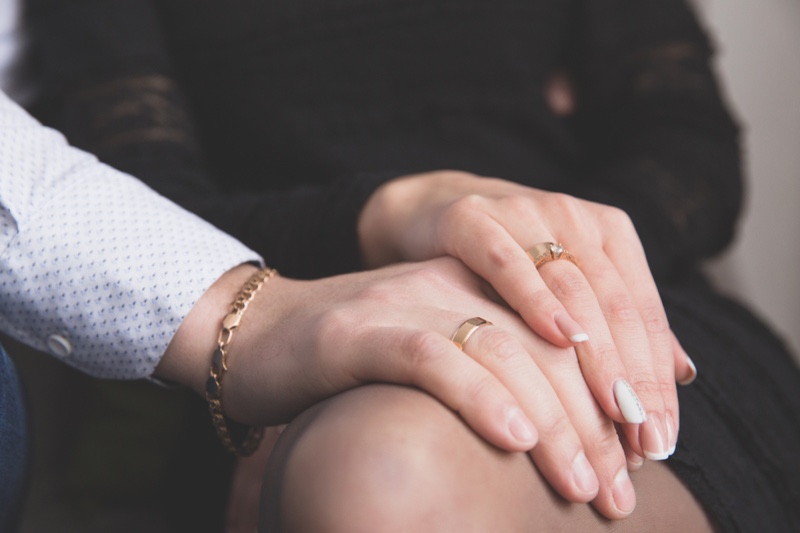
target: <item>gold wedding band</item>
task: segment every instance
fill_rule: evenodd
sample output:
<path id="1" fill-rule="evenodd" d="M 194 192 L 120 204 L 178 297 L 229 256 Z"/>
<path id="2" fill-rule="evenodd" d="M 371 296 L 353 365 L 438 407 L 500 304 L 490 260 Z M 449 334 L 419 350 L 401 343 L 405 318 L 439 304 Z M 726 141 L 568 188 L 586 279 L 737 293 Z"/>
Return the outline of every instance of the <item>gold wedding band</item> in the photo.
<path id="1" fill-rule="evenodd" d="M 484 325 L 491 325 L 492 323 L 480 317 L 475 317 L 467 320 L 461 324 L 451 338 L 451 341 L 462 351 L 464 345 L 472 334 L 480 327 Z"/>
<path id="2" fill-rule="evenodd" d="M 536 268 L 538 269 L 547 262 L 562 259 L 568 260 L 577 266 L 577 260 L 570 252 L 565 249 L 561 243 L 546 242 L 538 244 L 526 251 L 533 261 Z"/>

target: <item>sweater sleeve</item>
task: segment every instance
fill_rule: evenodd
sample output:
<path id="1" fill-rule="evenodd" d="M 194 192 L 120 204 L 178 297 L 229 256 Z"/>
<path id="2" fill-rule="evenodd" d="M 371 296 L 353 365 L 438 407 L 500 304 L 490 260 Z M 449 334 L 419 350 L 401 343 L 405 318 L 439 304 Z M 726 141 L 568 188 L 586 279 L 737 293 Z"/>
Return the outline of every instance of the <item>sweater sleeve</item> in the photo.
<path id="1" fill-rule="evenodd" d="M 620 207 L 630 215 L 641 237 L 655 277 L 668 276 L 717 252 L 731 241 L 742 198 L 742 185 L 737 126 L 726 109 L 710 64 L 712 47 L 690 8 L 681 0 L 581 0 L 573 58 L 579 108 L 575 123 L 587 157 L 570 192 L 578 196 Z"/>
<path id="2" fill-rule="evenodd" d="M 45 89 L 35 112 L 42 121 L 62 131 L 71 143 L 93 153 L 110 165 L 137 177 L 156 190 L 258 251 L 269 265 L 292 277 L 313 278 L 360 269 L 360 254 L 356 229 L 360 210 L 381 180 L 371 176 L 318 186 L 254 193 L 228 190 L 224 185 L 225 177 L 212 175 L 203 159 L 188 107 L 170 65 L 170 59 L 160 32 L 155 4 L 144 0 L 31 0 L 27 18 L 37 46 L 35 53 Z"/>

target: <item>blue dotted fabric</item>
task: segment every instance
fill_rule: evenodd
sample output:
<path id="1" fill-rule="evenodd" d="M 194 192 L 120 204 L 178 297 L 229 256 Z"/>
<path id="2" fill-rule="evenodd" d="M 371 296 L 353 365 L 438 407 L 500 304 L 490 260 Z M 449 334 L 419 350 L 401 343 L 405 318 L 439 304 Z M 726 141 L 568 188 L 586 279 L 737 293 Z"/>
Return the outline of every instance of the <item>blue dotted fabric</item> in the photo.
<path id="1" fill-rule="evenodd" d="M 148 377 L 153 371 L 176 329 L 201 294 L 224 272 L 243 262 L 260 262 L 259 256 L 232 238 L 166 200 L 136 180 L 99 162 L 94 157 L 69 146 L 60 134 L 39 124 L 0 92 L 0 330 L 37 349 L 53 353 L 72 366 L 97 377 L 124 379 Z M 70 350 L 48 350 L 48 339 L 54 336 L 66 340 Z"/>

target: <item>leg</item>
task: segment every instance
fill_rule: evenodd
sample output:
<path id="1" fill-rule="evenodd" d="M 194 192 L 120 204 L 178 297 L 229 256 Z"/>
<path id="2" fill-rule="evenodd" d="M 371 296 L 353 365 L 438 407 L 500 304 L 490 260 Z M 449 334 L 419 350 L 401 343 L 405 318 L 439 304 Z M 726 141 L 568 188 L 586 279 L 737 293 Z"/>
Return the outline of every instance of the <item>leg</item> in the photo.
<path id="1" fill-rule="evenodd" d="M 414 389 L 385 385 L 372 385 L 346 392 L 309 410 L 289 426 L 273 452 L 267 472 L 262 503 L 262 530 L 273 532 L 308 531 L 479 531 L 672 530 L 711 531 L 701 507 L 666 467 L 651 462 L 633 477 L 640 503 L 631 518 L 615 523 L 598 516 L 588 505 L 569 504 L 556 495 L 537 472 L 527 455 L 503 453 L 476 436 L 456 415 L 429 396 Z"/>
<path id="2" fill-rule="evenodd" d="M 19 512 L 27 455 L 27 447 L 26 424 L 20 386 L 13 363 L 0 345 L 0 480 L 0 531 L 13 531 Z"/>

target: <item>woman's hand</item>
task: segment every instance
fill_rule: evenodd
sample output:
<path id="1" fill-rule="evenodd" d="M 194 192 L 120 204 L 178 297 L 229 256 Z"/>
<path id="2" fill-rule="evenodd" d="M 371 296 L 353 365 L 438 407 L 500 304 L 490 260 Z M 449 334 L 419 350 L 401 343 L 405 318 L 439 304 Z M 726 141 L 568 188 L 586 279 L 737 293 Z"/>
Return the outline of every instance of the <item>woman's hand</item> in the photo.
<path id="1" fill-rule="evenodd" d="M 386 382 L 418 386 L 458 413 L 480 436 L 506 451 L 529 451 L 537 467 L 558 493 L 572 502 L 592 502 L 606 517 L 623 518 L 633 507 L 635 498 L 625 467 L 625 456 L 612 423 L 598 408 L 571 348 L 558 348 L 534 335 L 515 313 L 485 297 L 485 283 L 453 258 L 441 258 L 423 263 L 399 265 L 383 269 L 314 281 L 296 281 L 283 278 L 271 279 L 251 303 L 228 349 L 228 370 L 223 379 L 223 406 L 230 417 L 250 424 L 271 425 L 286 422 L 316 402 L 365 383 Z M 213 287 L 185 319 L 159 368 L 159 376 L 184 382 L 202 392 L 220 318 L 248 274 L 248 269 L 237 279 L 223 283 L 223 298 L 217 298 Z M 494 322 L 478 328 L 460 351 L 450 339 L 460 324 L 477 315 Z"/>
<path id="2" fill-rule="evenodd" d="M 626 436 L 636 454 L 662 460 L 673 452 L 678 432 L 678 405 L 674 379 L 689 379 L 693 372 L 686 354 L 674 346 L 667 319 L 637 235 L 629 218 L 621 210 L 560 194 L 541 191 L 499 179 L 483 178 L 462 172 L 442 171 L 405 177 L 389 182 L 376 191 L 362 212 L 359 229 L 365 263 L 372 267 L 403 261 L 414 261 L 445 255 L 456 256 L 491 285 L 534 331 L 558 347 L 575 346 L 587 383 L 606 414 L 623 425 Z M 578 260 L 580 268 L 567 261 L 551 261 L 537 270 L 526 250 L 544 242 L 562 243 Z"/>

